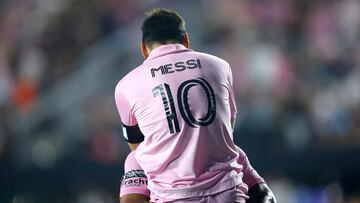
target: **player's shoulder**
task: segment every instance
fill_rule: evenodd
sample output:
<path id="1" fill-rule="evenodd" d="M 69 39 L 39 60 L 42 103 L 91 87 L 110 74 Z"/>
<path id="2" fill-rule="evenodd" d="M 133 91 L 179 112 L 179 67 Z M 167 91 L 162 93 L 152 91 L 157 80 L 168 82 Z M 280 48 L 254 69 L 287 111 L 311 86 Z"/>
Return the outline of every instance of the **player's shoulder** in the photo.
<path id="1" fill-rule="evenodd" d="M 132 70 L 128 73 L 121 79 L 120 79 L 115 88 L 115 92 L 120 92 L 121 89 L 122 93 L 124 89 L 125 90 L 130 89 L 134 87 L 134 83 L 137 81 L 142 81 L 138 78 L 142 76 L 141 71 L 143 64 L 140 65 L 136 67 L 136 68 Z"/>
<path id="2" fill-rule="evenodd" d="M 200 57 L 211 62 L 220 64 L 221 65 L 229 66 L 229 63 L 225 60 L 219 57 L 208 53 L 197 51 L 195 51 L 194 54 L 196 54 Z"/>

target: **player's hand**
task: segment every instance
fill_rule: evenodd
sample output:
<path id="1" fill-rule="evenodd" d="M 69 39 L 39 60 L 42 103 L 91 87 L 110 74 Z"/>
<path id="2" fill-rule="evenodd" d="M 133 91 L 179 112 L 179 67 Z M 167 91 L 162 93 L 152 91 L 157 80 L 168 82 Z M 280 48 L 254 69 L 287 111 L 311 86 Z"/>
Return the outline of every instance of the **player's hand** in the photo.
<path id="1" fill-rule="evenodd" d="M 261 183 L 256 185 L 255 185 L 249 189 L 248 193 L 246 194 L 250 197 L 249 198 L 247 201 L 247 203 L 277 203 L 276 199 L 274 195 L 270 189 L 266 184 L 267 183 Z"/>

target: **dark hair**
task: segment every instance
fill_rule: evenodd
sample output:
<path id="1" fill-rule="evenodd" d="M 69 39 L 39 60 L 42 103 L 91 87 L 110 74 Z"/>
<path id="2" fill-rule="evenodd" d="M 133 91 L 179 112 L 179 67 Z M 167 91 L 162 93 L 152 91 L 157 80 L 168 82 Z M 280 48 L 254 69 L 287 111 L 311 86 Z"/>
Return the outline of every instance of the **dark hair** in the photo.
<path id="1" fill-rule="evenodd" d="M 146 12 L 147 16 L 145 20 L 143 21 L 141 29 L 142 31 L 142 39 L 147 46 L 151 46 L 153 42 L 158 42 L 164 44 L 168 41 L 173 41 L 181 43 L 183 38 L 186 34 L 185 27 L 185 21 L 177 12 L 166 9 L 160 8 L 156 8 Z"/>

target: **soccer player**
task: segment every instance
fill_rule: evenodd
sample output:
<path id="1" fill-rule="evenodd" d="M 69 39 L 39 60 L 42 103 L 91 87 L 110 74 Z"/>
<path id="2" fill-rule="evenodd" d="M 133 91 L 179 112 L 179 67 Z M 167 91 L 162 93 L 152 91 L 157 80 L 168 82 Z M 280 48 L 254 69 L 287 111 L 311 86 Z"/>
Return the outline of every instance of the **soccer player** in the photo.
<path id="1" fill-rule="evenodd" d="M 242 178 L 242 165 L 238 164 L 239 152 L 233 142 L 232 127 L 235 121 L 236 107 L 233 93 L 231 68 L 227 62 L 217 57 L 189 49 L 189 40 L 185 28 L 185 22 L 176 12 L 163 9 L 155 9 L 150 12 L 142 25 L 142 38 L 141 49 L 146 61 L 125 76 L 118 84 L 115 91 L 115 99 L 123 127 L 123 134 L 132 150 L 136 149 L 135 158 L 145 173 L 148 179 L 148 187 L 151 192 L 150 202 L 246 202 L 248 189 Z"/>
<path id="2" fill-rule="evenodd" d="M 137 162 L 135 158 L 135 151 L 132 151 L 128 156 L 125 162 L 124 167 L 124 175 L 121 182 L 119 195 L 120 199 L 120 203 L 148 203 L 150 196 L 150 192 L 147 186 L 147 178 L 144 172 L 140 166 Z M 263 178 L 252 168 L 246 155 L 241 149 L 237 147 L 239 154 L 238 163 L 243 166 L 242 173 L 243 171 L 243 182 L 248 185 L 249 191 L 247 194 L 250 198 L 245 202 L 250 203 L 275 203 L 276 199 L 271 191 L 267 186 Z"/>

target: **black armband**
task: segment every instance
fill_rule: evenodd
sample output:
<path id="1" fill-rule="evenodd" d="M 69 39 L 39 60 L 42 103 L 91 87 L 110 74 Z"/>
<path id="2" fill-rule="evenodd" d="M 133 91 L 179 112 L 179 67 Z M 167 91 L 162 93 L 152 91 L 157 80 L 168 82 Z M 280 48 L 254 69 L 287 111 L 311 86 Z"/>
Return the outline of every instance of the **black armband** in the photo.
<path id="1" fill-rule="evenodd" d="M 143 140 L 144 142 L 144 136 L 140 130 L 140 129 L 138 125 L 132 126 L 128 126 L 124 124 L 122 124 L 123 126 L 123 135 L 126 141 L 133 144 L 137 144 L 142 142 Z"/>

